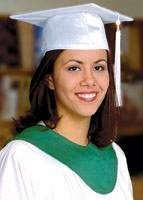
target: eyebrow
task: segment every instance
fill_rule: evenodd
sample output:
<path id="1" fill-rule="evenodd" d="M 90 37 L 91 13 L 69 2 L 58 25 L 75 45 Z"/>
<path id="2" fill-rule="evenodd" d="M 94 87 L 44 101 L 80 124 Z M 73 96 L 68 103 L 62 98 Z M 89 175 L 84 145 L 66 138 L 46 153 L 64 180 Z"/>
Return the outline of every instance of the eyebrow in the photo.
<path id="1" fill-rule="evenodd" d="M 82 61 L 75 59 L 70 59 L 64 63 L 64 65 L 70 62 L 77 62 L 79 64 L 83 64 L 83 61 Z M 94 62 L 96 64 L 103 61 L 107 63 L 107 60 L 105 59 L 99 59 Z"/>

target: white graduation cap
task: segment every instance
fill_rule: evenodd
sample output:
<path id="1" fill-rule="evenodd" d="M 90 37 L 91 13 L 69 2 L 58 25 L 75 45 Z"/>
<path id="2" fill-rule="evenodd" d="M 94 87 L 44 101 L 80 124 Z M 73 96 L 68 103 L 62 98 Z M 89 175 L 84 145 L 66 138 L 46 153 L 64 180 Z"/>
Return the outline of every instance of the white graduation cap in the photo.
<path id="1" fill-rule="evenodd" d="M 114 73 L 115 80 L 116 94 L 117 105 L 119 106 L 122 104 L 121 99 L 121 92 L 120 57 L 120 30 L 119 28 L 120 22 L 127 21 L 132 21 L 133 19 L 129 17 L 97 5 L 93 3 L 85 4 L 75 6 L 52 9 L 47 10 L 28 13 L 17 15 L 9 16 L 13 19 L 15 19 L 39 26 L 44 30 L 42 31 L 41 48 L 44 54 L 47 51 L 59 49 L 102 49 L 109 50 L 108 44 L 104 28 L 104 24 L 111 23 L 116 23 L 117 27 L 116 36 L 115 56 Z"/>

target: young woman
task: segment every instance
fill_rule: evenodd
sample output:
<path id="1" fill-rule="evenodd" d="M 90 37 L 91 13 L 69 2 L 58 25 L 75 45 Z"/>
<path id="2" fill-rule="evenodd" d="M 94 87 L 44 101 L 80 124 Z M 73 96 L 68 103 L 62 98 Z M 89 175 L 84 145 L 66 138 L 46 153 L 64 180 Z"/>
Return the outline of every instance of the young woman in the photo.
<path id="1" fill-rule="evenodd" d="M 39 66 L 32 79 L 30 89 L 30 100 L 31 106 L 27 115 L 15 121 L 18 134 L 15 139 L 7 144 L 0 153 L 0 200 L 7 200 L 11 199 L 18 200 L 81 200 L 93 200 L 97 199 L 118 200 L 132 200 L 132 189 L 125 156 L 119 146 L 115 143 L 116 131 L 116 122 L 115 88 L 114 84 L 113 71 L 110 61 L 109 51 L 105 46 L 102 48 L 98 46 L 89 48 L 90 41 L 88 39 L 88 47 L 80 48 L 85 41 L 80 39 L 76 41 L 77 46 L 70 48 L 67 44 L 68 37 L 71 33 L 68 28 L 68 32 L 64 32 L 63 48 L 47 48 L 48 42 L 46 46 L 45 54 Z M 86 29 L 91 27 L 87 23 L 89 19 L 89 12 L 79 14 L 76 6 L 74 16 L 66 13 L 66 18 L 74 17 L 86 21 Z M 74 40 L 72 44 L 78 37 L 74 34 L 78 32 L 74 21 L 72 28 Z M 64 26 L 67 31 L 68 24 L 64 23 Z M 59 24 L 59 18 L 55 20 Z M 79 30 L 82 32 L 82 25 Z M 59 35 L 60 40 L 63 37 Z M 58 34 L 60 33 L 58 26 Z M 66 39 L 66 46 L 64 43 Z"/>

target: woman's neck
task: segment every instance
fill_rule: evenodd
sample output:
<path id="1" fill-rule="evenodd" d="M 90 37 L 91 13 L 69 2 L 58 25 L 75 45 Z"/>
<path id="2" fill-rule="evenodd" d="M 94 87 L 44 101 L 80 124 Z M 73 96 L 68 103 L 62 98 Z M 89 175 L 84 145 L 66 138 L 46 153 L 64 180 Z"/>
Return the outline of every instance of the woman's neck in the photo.
<path id="1" fill-rule="evenodd" d="M 88 143 L 88 133 L 90 122 L 90 118 L 79 118 L 81 119 L 73 118 L 71 120 L 69 116 L 65 116 L 67 117 L 62 117 L 58 123 L 55 129 L 54 130 L 65 137 L 73 142 L 74 142 L 81 145 L 86 146 Z"/>

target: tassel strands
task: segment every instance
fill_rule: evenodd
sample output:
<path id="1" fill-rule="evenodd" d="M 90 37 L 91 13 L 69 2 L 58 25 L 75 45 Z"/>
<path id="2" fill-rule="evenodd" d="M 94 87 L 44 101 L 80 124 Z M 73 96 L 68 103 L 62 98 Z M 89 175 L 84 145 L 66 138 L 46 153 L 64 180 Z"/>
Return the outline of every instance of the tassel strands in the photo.
<path id="1" fill-rule="evenodd" d="M 121 48 L 121 38 L 120 23 L 119 15 L 118 13 L 118 18 L 116 22 L 116 31 L 115 46 L 115 56 L 114 71 L 115 86 L 116 94 L 116 105 L 118 106 L 122 106 L 122 101 L 121 86 L 121 60 L 120 56 Z"/>

